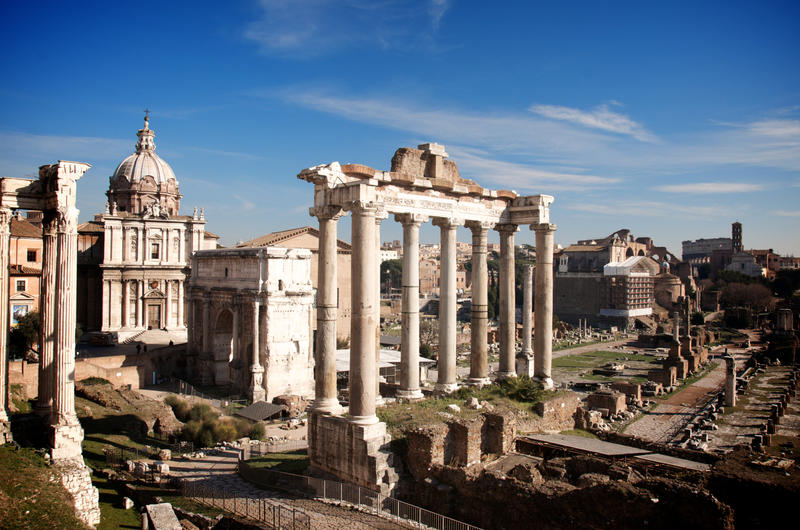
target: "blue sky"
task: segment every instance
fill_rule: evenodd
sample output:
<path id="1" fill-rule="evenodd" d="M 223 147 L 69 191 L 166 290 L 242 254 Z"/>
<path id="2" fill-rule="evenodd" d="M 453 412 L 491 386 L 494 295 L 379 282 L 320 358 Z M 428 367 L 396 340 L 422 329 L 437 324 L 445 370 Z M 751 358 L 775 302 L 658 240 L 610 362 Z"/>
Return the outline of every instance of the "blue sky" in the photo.
<path id="1" fill-rule="evenodd" d="M 448 0 L 411 1 L 233 0 L 226 2 L 0 2 L 0 176 L 36 175 L 38 165 L 61 159 L 84 161 L 94 165 L 78 184 L 82 221 L 103 210 L 108 180 L 117 164 L 133 151 L 144 108 L 150 108 L 158 153 L 171 164 L 181 185 L 183 213 L 204 206 L 209 228 L 228 245 L 269 232 L 315 223 L 307 214 L 313 188 L 295 177 L 305 167 L 337 160 L 388 169 L 394 149 L 430 141 L 442 142 L 464 176 L 486 187 L 555 195 L 551 219 L 559 225 L 555 241 L 563 245 L 628 227 L 635 236 L 649 236 L 679 255 L 682 239 L 730 236 L 730 222 L 742 221 L 745 248 L 772 248 L 781 253 L 800 255 L 800 14 L 798 2 L 488 2 Z M 383 224 L 382 240 L 401 239 L 401 226 L 389 220 Z M 424 227 L 422 241 L 437 242 L 437 229 Z M 533 243 L 533 234 L 524 226 L 516 242 Z M 349 240 L 349 224 L 341 222 L 340 237 Z M 469 230 L 459 229 L 459 239 L 469 241 Z"/>

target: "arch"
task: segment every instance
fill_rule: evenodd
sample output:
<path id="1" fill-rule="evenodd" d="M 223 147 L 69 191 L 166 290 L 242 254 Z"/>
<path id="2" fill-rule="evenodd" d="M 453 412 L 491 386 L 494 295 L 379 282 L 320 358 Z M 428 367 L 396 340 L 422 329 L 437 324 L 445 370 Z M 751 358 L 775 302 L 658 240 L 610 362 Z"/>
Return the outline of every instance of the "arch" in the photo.
<path id="1" fill-rule="evenodd" d="M 632 248 L 628 247 L 626 251 L 626 258 L 628 258 L 634 256 L 634 252 Z"/>
<path id="2" fill-rule="evenodd" d="M 233 314 L 229 309 L 225 308 L 218 315 L 213 330 L 214 373 L 214 380 L 216 385 L 224 385 L 230 383 L 230 364 L 233 359 Z"/>
<path id="3" fill-rule="evenodd" d="M 637 256 L 645 256 L 645 251 L 640 249 L 637 254 Z"/>

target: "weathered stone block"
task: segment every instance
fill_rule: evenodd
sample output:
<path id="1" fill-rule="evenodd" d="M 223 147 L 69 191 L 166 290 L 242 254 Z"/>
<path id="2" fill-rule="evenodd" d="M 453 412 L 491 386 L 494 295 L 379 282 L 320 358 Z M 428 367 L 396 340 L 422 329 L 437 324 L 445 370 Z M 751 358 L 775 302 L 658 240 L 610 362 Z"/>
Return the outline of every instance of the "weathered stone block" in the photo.
<path id="1" fill-rule="evenodd" d="M 609 415 L 615 415 L 627 409 L 625 394 L 615 391 L 599 391 L 592 394 L 590 394 L 587 400 L 587 404 L 590 409 L 607 409 Z"/>
<path id="2" fill-rule="evenodd" d="M 580 399 L 577 394 L 571 392 L 563 394 L 560 394 L 550 399 L 539 402 L 535 405 L 534 411 L 543 419 L 539 426 L 542 430 L 549 431 L 559 431 L 573 428 L 575 424 L 575 414 L 580 404 Z"/>
<path id="3" fill-rule="evenodd" d="M 505 454 L 512 449 L 515 436 L 517 423 L 515 418 L 511 414 L 505 413 L 490 413 L 488 412 L 483 414 L 486 420 L 484 426 L 484 432 L 482 450 L 487 453 Z"/>
<path id="4" fill-rule="evenodd" d="M 615 382 L 611 384 L 611 389 L 623 393 L 630 398 L 633 402 L 637 403 L 641 403 L 641 385 L 639 384 L 622 382 Z"/>

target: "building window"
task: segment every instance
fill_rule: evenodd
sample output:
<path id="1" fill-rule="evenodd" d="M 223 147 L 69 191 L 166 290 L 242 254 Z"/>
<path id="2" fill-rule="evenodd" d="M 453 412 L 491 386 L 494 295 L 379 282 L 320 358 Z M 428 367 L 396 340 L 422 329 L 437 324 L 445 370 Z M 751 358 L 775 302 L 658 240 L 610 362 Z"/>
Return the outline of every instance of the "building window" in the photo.
<path id="1" fill-rule="evenodd" d="M 158 243 L 151 243 L 151 259 L 159 259 L 160 255 L 160 244 Z"/>
<path id="2" fill-rule="evenodd" d="M 34 250 L 27 250 L 27 261 L 30 262 L 36 262 L 37 260 L 37 252 L 34 248 Z"/>
<path id="3" fill-rule="evenodd" d="M 24 292 L 26 289 L 26 280 L 22 279 L 23 280 L 16 280 L 16 288 L 17 292 Z"/>

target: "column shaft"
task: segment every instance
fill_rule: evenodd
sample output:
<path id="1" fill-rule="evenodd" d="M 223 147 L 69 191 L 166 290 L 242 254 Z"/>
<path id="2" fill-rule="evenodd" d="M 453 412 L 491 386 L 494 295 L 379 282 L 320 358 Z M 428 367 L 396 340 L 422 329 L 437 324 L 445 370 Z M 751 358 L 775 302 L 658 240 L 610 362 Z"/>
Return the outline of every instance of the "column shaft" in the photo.
<path id="1" fill-rule="evenodd" d="M 163 320 L 165 328 L 171 329 L 172 301 L 172 288 L 171 290 L 172 280 L 165 280 L 166 293 L 165 308 L 165 312 Z"/>
<path id="2" fill-rule="evenodd" d="M 488 384 L 488 276 L 487 253 L 487 237 L 490 224 L 476 222 L 467 224 L 472 232 L 472 271 L 471 282 L 472 286 L 470 374 L 469 383 L 479 385 Z"/>
<path id="3" fill-rule="evenodd" d="M 381 406 L 384 402 L 380 392 L 380 327 L 381 293 L 380 270 L 381 266 L 380 251 L 381 246 L 380 227 L 382 220 L 389 216 L 382 211 L 376 212 L 375 225 L 375 266 L 375 276 L 374 280 L 375 286 L 375 347 L 376 364 L 375 362 L 376 374 L 375 382 L 376 388 L 376 404 Z"/>
<path id="4" fill-rule="evenodd" d="M 436 386 L 438 392 L 448 393 L 457 389 L 456 356 L 456 333 L 457 329 L 456 310 L 456 249 L 457 221 L 446 218 L 436 218 L 433 223 L 440 227 L 440 268 L 441 266 L 439 297 L 439 349 L 437 366 L 438 370 L 438 380 Z"/>
<path id="5" fill-rule="evenodd" d="M 55 333 L 56 325 L 55 319 L 56 303 L 56 277 L 57 261 L 56 220 L 52 212 L 47 211 L 43 219 L 43 241 L 42 274 L 40 297 L 41 328 L 38 391 L 36 413 L 49 423 L 51 414 L 53 393 Z"/>
<path id="6" fill-rule="evenodd" d="M 375 387 L 376 368 L 375 319 L 375 293 L 376 253 L 374 232 L 376 208 L 372 203 L 358 201 L 351 204 L 352 214 L 352 234 L 351 238 L 353 250 L 351 265 L 352 295 L 351 338 L 349 385 L 350 400 L 349 411 L 352 422 L 362 424 L 372 424 L 378 421 L 375 414 L 376 402 Z"/>
<path id="7" fill-rule="evenodd" d="M 337 298 L 338 280 L 337 224 L 340 213 L 339 208 L 321 208 L 314 212 L 319 220 L 319 241 L 317 291 L 317 306 L 316 310 L 317 326 L 315 362 L 315 396 L 314 409 L 323 412 L 337 413 L 342 410 L 337 397 L 337 384 L 336 367 L 338 302 Z"/>
<path id="8" fill-rule="evenodd" d="M 402 223 L 403 231 L 402 307 L 401 370 L 399 389 L 396 396 L 406 399 L 415 399 L 423 397 L 419 384 L 419 351 L 420 347 L 419 324 L 419 230 L 424 218 L 410 214 L 398 214 L 395 219 Z"/>
<path id="9" fill-rule="evenodd" d="M 514 234 L 517 229 L 517 225 L 498 225 L 497 229 L 500 233 L 501 257 L 499 276 L 499 330 L 500 354 L 498 376 L 500 378 L 515 376 L 516 321 L 515 316 L 515 257 Z"/>
<path id="10" fill-rule="evenodd" d="M 0 445 L 11 440 L 10 433 L 9 418 L 7 410 L 8 404 L 7 372 L 8 368 L 8 348 L 9 310 L 8 306 L 9 294 L 9 263 L 10 241 L 10 226 L 12 214 L 8 208 L 2 207 L 0 211 Z"/>
<path id="11" fill-rule="evenodd" d="M 523 294 L 522 322 L 523 321 L 522 353 L 527 356 L 533 355 L 531 342 L 532 330 L 532 309 L 533 287 L 533 266 L 526 266 L 525 271 Z"/>
<path id="12" fill-rule="evenodd" d="M 136 325 L 139 329 L 144 326 L 143 310 L 144 280 L 136 280 L 137 287 L 136 308 Z"/>
<path id="13" fill-rule="evenodd" d="M 126 279 L 121 281 L 122 297 L 122 309 L 121 314 L 122 318 L 121 327 L 125 328 L 129 327 L 130 317 L 130 288 L 129 283 Z"/>
<path id="14" fill-rule="evenodd" d="M 253 402 L 266 400 L 266 392 L 263 378 L 265 369 L 260 363 L 260 355 L 262 334 L 260 328 L 261 319 L 260 314 L 261 302 L 257 299 L 253 299 L 253 345 L 250 369 L 250 374 L 251 381 L 249 390 L 250 398 Z"/>
<path id="15" fill-rule="evenodd" d="M 535 378 L 543 383 L 546 388 L 552 388 L 553 384 L 551 376 L 552 352 L 553 293 L 553 237 L 556 225 L 548 223 L 542 223 L 534 226 L 536 237 L 535 301 L 535 327 L 534 370 Z"/>
<path id="16" fill-rule="evenodd" d="M 178 280 L 178 294 L 177 305 L 178 303 L 177 312 L 177 322 L 176 324 L 178 328 L 185 328 L 184 315 L 184 280 Z"/>

